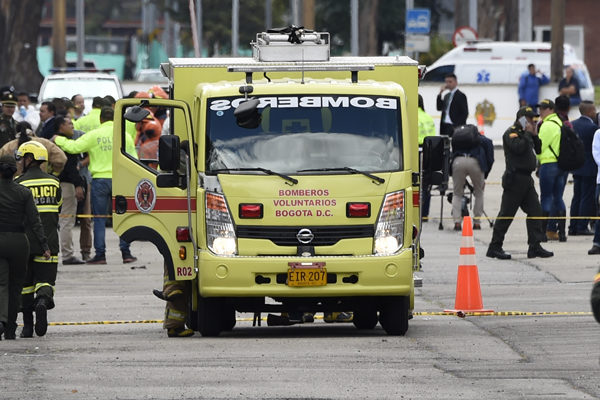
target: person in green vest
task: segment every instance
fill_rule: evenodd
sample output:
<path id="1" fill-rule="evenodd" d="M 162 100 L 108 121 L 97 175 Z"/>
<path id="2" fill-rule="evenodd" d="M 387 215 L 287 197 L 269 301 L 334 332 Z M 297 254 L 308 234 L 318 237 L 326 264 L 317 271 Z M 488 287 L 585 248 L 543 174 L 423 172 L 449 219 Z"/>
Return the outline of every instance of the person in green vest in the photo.
<path id="1" fill-rule="evenodd" d="M 423 145 L 424 138 L 428 136 L 434 136 L 436 133 L 435 129 L 435 125 L 433 119 L 424 109 L 424 103 L 423 98 L 420 93 L 418 96 L 418 140 L 419 146 Z"/>
<path id="2" fill-rule="evenodd" d="M 93 231 L 93 239 L 96 255 L 86 263 L 91 264 L 106 264 L 106 246 L 105 241 L 106 211 L 112 199 L 112 146 L 114 110 L 110 107 L 103 107 L 99 115 L 100 124 L 98 128 L 86 133 L 76 140 L 69 139 L 63 136 L 56 135 L 51 139 L 67 153 L 75 154 L 85 152 L 90 156 L 89 170 L 92 176 L 91 197 L 94 226 Z M 134 262 L 138 259 L 131 255 L 129 243 L 121 239 L 119 245 L 122 255 L 123 264 Z M 137 154 L 132 140 L 129 135 L 125 135 L 127 153 L 137 159 Z"/>
<path id="3" fill-rule="evenodd" d="M 435 136 L 436 134 L 435 125 L 433 119 L 424 109 L 424 103 L 422 95 L 420 93 L 418 96 L 418 143 L 420 148 L 422 148 L 425 137 L 430 136 Z M 431 185 L 424 185 L 422 188 L 422 215 L 423 221 L 427 221 L 429 212 L 431 195 Z"/>
<path id="4" fill-rule="evenodd" d="M 106 101 L 101 97 L 97 96 L 93 98 L 92 106 L 92 110 L 88 114 L 84 116 L 79 118 L 73 122 L 75 130 L 80 130 L 86 133 L 99 127 L 101 123 L 100 122 L 100 114 L 102 107 L 107 106 Z"/>

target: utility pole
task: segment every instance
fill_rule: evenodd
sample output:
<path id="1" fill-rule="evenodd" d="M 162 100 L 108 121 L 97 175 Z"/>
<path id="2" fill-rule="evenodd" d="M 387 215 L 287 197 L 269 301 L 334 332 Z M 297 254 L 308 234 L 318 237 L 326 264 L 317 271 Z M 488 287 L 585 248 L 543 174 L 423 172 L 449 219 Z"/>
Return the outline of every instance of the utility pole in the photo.
<path id="1" fill-rule="evenodd" d="M 194 0 L 189 0 L 188 6 L 190 11 L 190 18 L 192 33 L 192 38 L 194 49 L 194 53 L 195 57 L 200 57 L 200 49 L 198 39 L 198 31 L 196 23 L 196 18 L 197 16 L 194 3 Z"/>
<path id="2" fill-rule="evenodd" d="M 203 15 L 202 0 L 197 0 L 195 12 L 196 14 L 197 44 L 199 54 L 198 57 L 202 57 L 202 53 L 203 49 L 202 50 L 203 40 L 203 26 L 202 17 Z"/>
<path id="3" fill-rule="evenodd" d="M 350 0 L 351 6 L 351 53 L 354 57 L 359 55 L 359 7 L 358 0 Z"/>
<path id="4" fill-rule="evenodd" d="M 54 67 L 66 67 L 66 62 L 65 58 L 66 54 L 66 0 L 53 0 L 53 20 L 52 37 L 53 59 L 53 63 Z"/>
<path id="5" fill-rule="evenodd" d="M 560 81 L 563 75 L 564 41 L 564 36 L 565 14 L 566 9 L 565 0 L 552 0 L 551 5 L 551 46 L 552 44 L 551 53 L 551 81 L 556 82 Z"/>
<path id="6" fill-rule="evenodd" d="M 272 0 L 265 0 L 265 30 L 268 30 L 272 28 Z"/>
<path id="7" fill-rule="evenodd" d="M 519 22 L 519 34 L 518 38 L 520 42 L 528 42 L 532 41 L 532 0 L 519 0 L 518 8 Z"/>
<path id="8" fill-rule="evenodd" d="M 231 31 L 232 49 L 232 56 L 237 58 L 238 54 L 239 34 L 239 0 L 233 0 L 232 5 L 232 27 Z"/>
<path id="9" fill-rule="evenodd" d="M 315 15 L 314 10 L 315 4 L 315 0 L 304 0 L 302 3 L 302 10 L 303 26 L 308 29 L 315 29 Z"/>
<path id="10" fill-rule="evenodd" d="M 76 0 L 76 37 L 77 59 L 77 68 L 84 68 L 85 39 L 85 23 L 84 0 Z"/>
<path id="11" fill-rule="evenodd" d="M 291 18 L 291 24 L 298 26 L 300 25 L 299 11 L 299 7 L 298 0 L 290 0 Z"/>

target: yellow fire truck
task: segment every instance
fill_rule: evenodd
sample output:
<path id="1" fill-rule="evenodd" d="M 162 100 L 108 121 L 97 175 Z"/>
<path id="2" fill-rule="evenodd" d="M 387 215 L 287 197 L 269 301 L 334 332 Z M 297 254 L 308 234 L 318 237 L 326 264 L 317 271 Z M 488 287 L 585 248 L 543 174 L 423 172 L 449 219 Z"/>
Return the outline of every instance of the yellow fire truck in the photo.
<path id="1" fill-rule="evenodd" d="M 160 67 L 169 81 L 170 99 L 126 99 L 116 102 L 113 156 L 114 231 L 128 241 L 141 240 L 153 242 L 163 256 L 170 280 L 188 280 L 191 291 L 188 325 L 208 337 L 234 328 L 236 312 L 353 312 L 353 324 L 360 329 L 372 329 L 379 323 L 389 335 L 405 335 L 413 309 L 414 295 L 413 272 L 419 265 L 419 172 L 417 130 L 418 63 L 406 57 L 330 57 L 329 34 L 299 30 L 259 33 L 253 43 L 253 58 L 174 58 Z M 125 152 L 125 136 L 132 123 L 148 117 L 148 109 L 157 118 L 167 114 L 168 134 L 161 135 L 156 159 L 134 158 Z"/>

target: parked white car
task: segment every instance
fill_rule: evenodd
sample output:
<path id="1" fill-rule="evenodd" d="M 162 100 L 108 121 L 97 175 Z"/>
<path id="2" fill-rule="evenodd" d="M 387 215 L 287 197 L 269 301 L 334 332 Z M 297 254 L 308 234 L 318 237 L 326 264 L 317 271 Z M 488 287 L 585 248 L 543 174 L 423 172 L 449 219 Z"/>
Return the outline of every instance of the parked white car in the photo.
<path id="1" fill-rule="evenodd" d="M 38 104 L 44 101 L 49 101 L 56 97 L 60 98 L 65 97 L 70 99 L 74 94 L 80 94 L 84 97 L 86 113 L 91 109 L 92 99 L 97 96 L 103 97 L 109 95 L 113 97 L 117 100 L 123 98 L 123 90 L 118 76 L 109 73 L 99 72 L 71 72 L 57 73 L 46 76 L 40 88 L 38 95 Z"/>

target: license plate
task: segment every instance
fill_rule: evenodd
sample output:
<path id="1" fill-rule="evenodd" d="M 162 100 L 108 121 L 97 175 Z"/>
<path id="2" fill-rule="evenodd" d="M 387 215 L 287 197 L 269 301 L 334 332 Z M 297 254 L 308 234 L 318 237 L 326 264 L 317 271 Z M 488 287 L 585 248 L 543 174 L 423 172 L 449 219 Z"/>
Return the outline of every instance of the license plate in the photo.
<path id="1" fill-rule="evenodd" d="M 325 267 L 325 263 L 289 263 L 287 285 L 296 287 L 305 286 L 323 286 L 327 284 L 327 271 Z"/>

